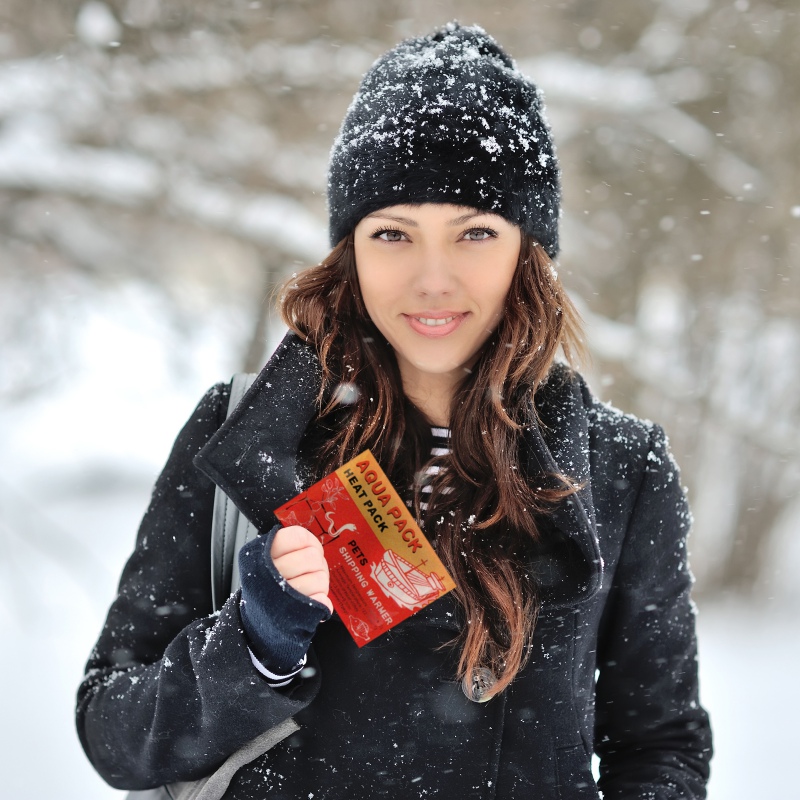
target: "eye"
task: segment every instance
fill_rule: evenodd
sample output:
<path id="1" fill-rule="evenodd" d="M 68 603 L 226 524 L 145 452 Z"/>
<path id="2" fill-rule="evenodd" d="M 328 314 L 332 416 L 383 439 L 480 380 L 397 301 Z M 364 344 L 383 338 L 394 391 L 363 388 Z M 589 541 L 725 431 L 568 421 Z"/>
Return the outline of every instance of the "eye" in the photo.
<path id="1" fill-rule="evenodd" d="M 497 233 L 495 230 L 488 228 L 473 228 L 466 231 L 463 236 L 464 239 L 470 241 L 483 241 L 488 239 L 497 237 Z"/>
<path id="2" fill-rule="evenodd" d="M 403 241 L 406 237 L 405 233 L 399 230 L 391 228 L 381 228 L 371 235 L 371 239 L 380 239 L 390 243 Z"/>

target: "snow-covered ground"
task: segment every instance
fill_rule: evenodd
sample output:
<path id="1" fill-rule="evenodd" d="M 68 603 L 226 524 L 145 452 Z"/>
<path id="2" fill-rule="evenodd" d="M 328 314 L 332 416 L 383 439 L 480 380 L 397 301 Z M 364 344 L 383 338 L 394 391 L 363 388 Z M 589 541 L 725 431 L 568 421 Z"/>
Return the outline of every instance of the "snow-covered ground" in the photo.
<path id="1" fill-rule="evenodd" d="M 796 754 L 793 730 L 800 711 L 800 684 L 797 678 L 797 666 L 800 661 L 800 607 L 772 601 L 756 607 L 744 600 L 712 604 L 700 609 L 699 619 L 701 683 L 703 702 L 711 713 L 714 730 L 716 755 L 713 761 L 709 800 L 755 800 L 759 798 L 799 800 L 800 790 L 793 772 Z"/>
<path id="2" fill-rule="evenodd" d="M 4 797 L 20 800 L 78 799 L 93 800 L 123 796 L 100 782 L 83 755 L 73 728 L 73 701 L 86 657 L 98 633 L 149 493 L 149 488 L 178 429 L 207 385 L 227 377 L 236 367 L 234 355 L 221 345 L 220 326 L 188 341 L 170 341 L 170 330 L 148 317 L 147 295 L 120 296 L 104 313 L 86 317 L 79 362 L 72 380 L 22 406 L 4 409 L 0 417 L 0 640 L 3 644 L 0 673 L 0 756 Z M 709 800 L 752 800 L 756 798 L 800 799 L 800 791 L 789 777 L 794 754 L 792 722 L 800 716 L 800 689 L 795 675 L 800 658 L 800 602 L 785 596 L 755 604 L 738 599 L 705 603 L 700 610 L 702 690 L 715 725 L 716 751 Z M 169 355 L 179 346 L 186 369 L 176 371 Z"/>

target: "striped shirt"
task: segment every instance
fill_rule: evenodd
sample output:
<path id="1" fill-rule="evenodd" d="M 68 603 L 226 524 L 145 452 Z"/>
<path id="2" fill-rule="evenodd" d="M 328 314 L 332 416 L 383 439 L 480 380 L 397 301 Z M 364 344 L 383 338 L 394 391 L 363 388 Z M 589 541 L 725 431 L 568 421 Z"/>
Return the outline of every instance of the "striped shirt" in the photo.
<path id="1" fill-rule="evenodd" d="M 433 440 L 430 457 L 439 457 L 449 455 L 451 451 L 450 442 L 450 429 L 442 427 L 431 427 Z M 420 511 L 425 512 L 428 508 L 428 503 L 423 499 L 431 494 L 432 488 L 431 484 L 434 476 L 440 472 L 441 466 L 430 464 L 418 476 L 418 483 L 422 496 L 420 504 Z M 449 491 L 449 487 L 444 490 L 445 494 Z"/>

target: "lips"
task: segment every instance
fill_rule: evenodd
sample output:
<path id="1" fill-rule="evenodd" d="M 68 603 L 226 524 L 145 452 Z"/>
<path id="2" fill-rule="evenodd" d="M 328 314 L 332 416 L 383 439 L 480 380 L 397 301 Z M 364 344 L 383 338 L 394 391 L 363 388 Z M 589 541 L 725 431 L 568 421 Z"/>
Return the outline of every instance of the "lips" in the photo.
<path id="1" fill-rule="evenodd" d="M 449 311 L 426 311 L 415 314 L 407 314 L 403 315 L 411 328 L 415 332 L 429 338 L 435 338 L 446 336 L 456 330 L 465 320 L 468 314 L 463 312 L 457 312 Z"/>

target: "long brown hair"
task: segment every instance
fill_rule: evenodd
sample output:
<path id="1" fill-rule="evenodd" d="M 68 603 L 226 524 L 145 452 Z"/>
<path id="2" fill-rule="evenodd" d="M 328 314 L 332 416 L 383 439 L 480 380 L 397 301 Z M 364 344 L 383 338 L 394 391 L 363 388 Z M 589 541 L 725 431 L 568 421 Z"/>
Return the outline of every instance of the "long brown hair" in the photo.
<path id="1" fill-rule="evenodd" d="M 576 489 L 564 476 L 530 476 L 526 471 L 521 452 L 522 431 L 535 422 L 534 393 L 547 375 L 560 346 L 569 362 L 583 353 L 579 315 L 563 289 L 550 258 L 536 241 L 523 234 L 518 262 L 500 323 L 456 391 L 451 410 L 451 454 L 440 459 L 442 468 L 434 477 L 426 513 L 420 513 L 419 483 L 414 477 L 431 462 L 431 425 L 405 397 L 399 370 L 392 350 L 368 316 L 359 290 L 352 234 L 340 242 L 324 261 L 284 283 L 280 307 L 286 325 L 317 348 L 323 369 L 317 421 L 331 433 L 319 454 L 318 473 L 323 476 L 368 447 L 398 488 L 415 486 L 414 504 L 424 530 L 435 541 L 438 554 L 458 585 L 454 593 L 464 614 L 458 672 L 468 694 L 484 667 L 494 677 L 483 699 L 503 691 L 525 664 L 539 605 L 534 584 L 524 566 L 526 551 L 539 537 L 538 517 Z"/>

